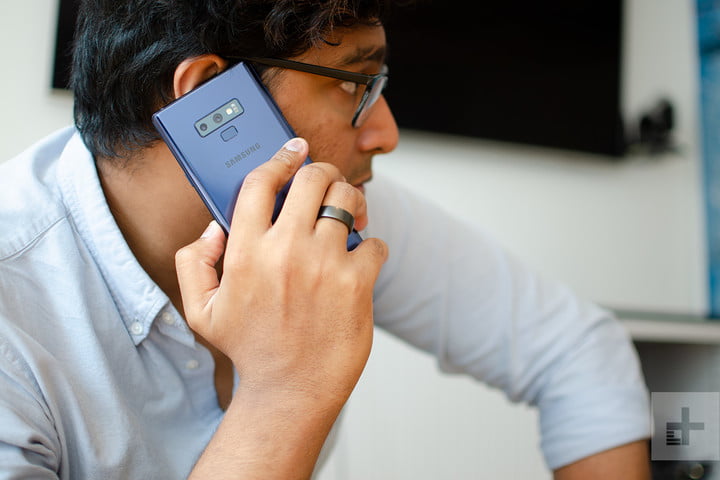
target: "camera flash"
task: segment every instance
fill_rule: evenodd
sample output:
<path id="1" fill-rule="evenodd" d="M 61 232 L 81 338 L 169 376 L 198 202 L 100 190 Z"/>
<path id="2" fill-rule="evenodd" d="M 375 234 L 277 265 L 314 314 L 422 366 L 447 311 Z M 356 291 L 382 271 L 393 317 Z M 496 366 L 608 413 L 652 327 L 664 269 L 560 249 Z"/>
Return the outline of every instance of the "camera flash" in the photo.
<path id="1" fill-rule="evenodd" d="M 227 115 L 231 115 L 233 113 L 233 109 L 229 107 L 229 108 L 226 109 L 226 113 Z"/>

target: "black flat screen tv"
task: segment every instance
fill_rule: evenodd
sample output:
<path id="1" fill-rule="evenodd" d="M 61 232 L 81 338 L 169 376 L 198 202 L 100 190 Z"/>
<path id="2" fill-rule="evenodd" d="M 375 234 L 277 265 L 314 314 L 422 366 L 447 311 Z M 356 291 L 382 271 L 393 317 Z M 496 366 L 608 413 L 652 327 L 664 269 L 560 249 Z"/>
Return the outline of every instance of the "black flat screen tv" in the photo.
<path id="1" fill-rule="evenodd" d="M 622 0 L 563 0 L 541 1 L 536 0 L 457 2 L 443 0 L 421 0 L 396 12 L 387 24 L 390 76 L 385 96 L 394 112 L 399 126 L 404 128 L 559 148 L 621 157 L 625 151 L 625 137 L 621 110 Z"/>

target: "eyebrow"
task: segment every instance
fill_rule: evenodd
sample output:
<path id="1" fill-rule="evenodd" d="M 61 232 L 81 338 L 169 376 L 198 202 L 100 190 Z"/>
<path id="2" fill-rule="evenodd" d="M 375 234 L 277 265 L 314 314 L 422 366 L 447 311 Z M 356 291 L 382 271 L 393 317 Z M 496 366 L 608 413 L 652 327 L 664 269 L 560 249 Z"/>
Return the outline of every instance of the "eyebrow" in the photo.
<path id="1" fill-rule="evenodd" d="M 338 65 L 340 67 L 344 67 L 355 64 L 371 61 L 371 62 L 384 63 L 386 56 L 386 46 L 371 46 L 367 47 L 360 47 L 341 58 Z"/>

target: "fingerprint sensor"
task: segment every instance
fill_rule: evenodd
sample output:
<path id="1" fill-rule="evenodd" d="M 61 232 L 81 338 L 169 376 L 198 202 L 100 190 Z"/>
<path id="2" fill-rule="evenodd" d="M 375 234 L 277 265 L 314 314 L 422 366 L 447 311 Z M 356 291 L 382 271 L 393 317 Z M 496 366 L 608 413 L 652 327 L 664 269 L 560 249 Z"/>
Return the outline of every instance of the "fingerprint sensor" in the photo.
<path id="1" fill-rule="evenodd" d="M 222 131 L 221 136 L 222 139 L 227 142 L 228 141 L 235 137 L 238 133 L 237 129 L 233 126 L 232 126 Z"/>

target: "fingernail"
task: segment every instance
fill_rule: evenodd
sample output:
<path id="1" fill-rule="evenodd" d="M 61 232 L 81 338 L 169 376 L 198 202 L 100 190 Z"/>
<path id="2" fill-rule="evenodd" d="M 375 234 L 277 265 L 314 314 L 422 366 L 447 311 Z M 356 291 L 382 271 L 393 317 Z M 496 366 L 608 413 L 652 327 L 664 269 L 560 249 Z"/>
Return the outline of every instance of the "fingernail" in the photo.
<path id="1" fill-rule="evenodd" d="M 294 152 L 299 152 L 303 150 L 305 141 L 303 139 L 299 138 L 294 138 L 290 140 L 284 145 L 284 149 Z"/>
<path id="2" fill-rule="evenodd" d="M 215 229 L 219 226 L 215 220 L 212 220 L 206 228 L 204 232 L 202 234 L 200 238 L 205 238 L 210 237 Z"/>

